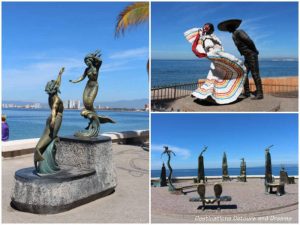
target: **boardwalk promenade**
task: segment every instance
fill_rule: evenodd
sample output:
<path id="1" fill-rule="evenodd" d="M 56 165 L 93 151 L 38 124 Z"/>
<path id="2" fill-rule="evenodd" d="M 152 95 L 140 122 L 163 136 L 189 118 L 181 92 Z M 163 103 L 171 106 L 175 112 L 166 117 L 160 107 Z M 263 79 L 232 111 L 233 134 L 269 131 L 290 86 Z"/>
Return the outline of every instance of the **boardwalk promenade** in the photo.
<path id="1" fill-rule="evenodd" d="M 244 99 L 239 99 L 235 102 L 231 104 L 221 105 L 207 104 L 198 101 L 190 97 L 191 92 L 201 85 L 205 80 L 200 80 L 196 83 L 173 85 L 166 87 L 154 87 L 151 91 L 151 102 L 153 111 L 226 111 L 261 111 L 265 112 L 272 111 L 287 111 L 291 112 L 298 111 L 298 77 L 279 77 L 277 78 L 263 78 L 262 80 L 265 97 L 264 101 L 251 102 L 250 99 L 242 100 Z M 252 92 L 256 89 L 252 78 L 250 81 L 250 89 Z"/>

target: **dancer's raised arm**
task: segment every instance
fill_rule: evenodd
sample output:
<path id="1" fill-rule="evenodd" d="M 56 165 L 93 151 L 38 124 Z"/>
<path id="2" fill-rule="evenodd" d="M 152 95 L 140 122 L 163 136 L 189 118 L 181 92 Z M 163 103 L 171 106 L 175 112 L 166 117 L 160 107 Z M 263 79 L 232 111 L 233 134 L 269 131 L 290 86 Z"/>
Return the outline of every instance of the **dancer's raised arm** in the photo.
<path id="1" fill-rule="evenodd" d="M 199 31 L 194 41 L 192 46 L 192 50 L 195 55 L 200 58 L 206 57 L 208 55 L 205 53 L 201 53 L 197 50 L 197 46 L 200 38 L 200 34 Z"/>

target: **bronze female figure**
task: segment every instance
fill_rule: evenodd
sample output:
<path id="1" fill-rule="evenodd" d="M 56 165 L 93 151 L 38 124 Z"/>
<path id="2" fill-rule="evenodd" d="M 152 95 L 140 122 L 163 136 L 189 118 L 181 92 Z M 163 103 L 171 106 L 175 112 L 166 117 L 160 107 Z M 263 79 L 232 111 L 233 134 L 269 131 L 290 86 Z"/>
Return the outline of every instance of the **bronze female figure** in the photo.
<path id="1" fill-rule="evenodd" d="M 70 82 L 75 83 L 81 82 L 87 77 L 89 79 L 84 90 L 83 95 L 83 104 L 85 108 L 82 110 L 81 114 L 84 118 L 88 118 L 90 121 L 85 131 L 79 131 L 75 133 L 75 136 L 82 137 L 94 137 L 98 136 L 99 129 L 100 123 L 104 123 L 108 122 L 115 123 L 110 118 L 102 116 L 97 115 L 95 110 L 93 104 L 98 92 L 98 76 L 99 70 L 102 64 L 101 55 L 98 50 L 93 53 L 88 54 L 84 59 L 84 61 L 87 66 L 82 76 L 81 76 L 76 80 L 70 80 Z"/>

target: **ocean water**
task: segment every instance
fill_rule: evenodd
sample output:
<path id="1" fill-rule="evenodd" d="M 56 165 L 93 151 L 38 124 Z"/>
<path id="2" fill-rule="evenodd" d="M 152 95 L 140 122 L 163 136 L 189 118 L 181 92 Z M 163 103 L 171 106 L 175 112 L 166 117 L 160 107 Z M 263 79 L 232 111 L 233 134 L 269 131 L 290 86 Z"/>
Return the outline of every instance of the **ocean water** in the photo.
<path id="1" fill-rule="evenodd" d="M 208 71 L 210 67 L 210 61 L 206 59 L 201 59 L 197 60 L 152 60 L 151 64 L 152 80 L 152 87 L 157 86 L 162 86 L 181 83 L 190 83 L 197 82 L 201 78 L 206 78 Z M 270 77 L 293 76 L 298 76 L 298 61 L 281 61 L 263 60 L 259 62 L 260 68 L 260 73 L 261 77 Z M 251 77 L 251 75 L 248 76 Z"/>
<path id="2" fill-rule="evenodd" d="M 197 169 L 173 169 L 173 176 L 176 177 L 193 176 L 197 176 Z M 265 167 L 263 166 L 261 167 L 247 167 L 247 175 L 264 175 L 265 173 Z M 205 171 L 205 176 L 222 176 L 222 169 L 220 168 L 206 168 Z M 297 176 L 298 174 L 298 166 L 294 165 L 285 165 L 285 169 L 289 176 L 291 175 L 293 176 Z M 229 175 L 240 175 L 240 168 L 228 168 Z M 279 176 L 279 174 L 281 167 L 279 166 L 272 166 L 272 172 L 273 176 Z M 151 170 L 151 177 L 160 177 L 161 170 Z M 168 174 L 169 173 L 167 169 L 167 176 Z"/>
<path id="3" fill-rule="evenodd" d="M 42 134 L 45 126 L 46 120 L 50 114 L 50 110 L 46 109 L 32 110 L 34 109 L 3 109 L 2 112 L 3 114 L 7 115 L 7 121 L 9 125 L 10 132 L 10 136 L 9 140 L 25 139 L 32 138 L 39 138 Z M 112 132 L 125 131 L 145 129 L 149 129 L 148 125 L 148 121 L 149 116 L 148 112 L 125 112 L 103 111 L 98 111 L 98 114 L 107 116 L 113 119 L 117 123 L 113 124 L 109 123 L 101 125 L 100 130 L 101 133 L 106 132 Z M 80 110 L 65 110 L 63 114 L 63 119 L 59 135 L 62 136 L 75 134 L 74 133 L 79 130 L 83 130 L 88 124 L 88 120 L 80 116 Z"/>

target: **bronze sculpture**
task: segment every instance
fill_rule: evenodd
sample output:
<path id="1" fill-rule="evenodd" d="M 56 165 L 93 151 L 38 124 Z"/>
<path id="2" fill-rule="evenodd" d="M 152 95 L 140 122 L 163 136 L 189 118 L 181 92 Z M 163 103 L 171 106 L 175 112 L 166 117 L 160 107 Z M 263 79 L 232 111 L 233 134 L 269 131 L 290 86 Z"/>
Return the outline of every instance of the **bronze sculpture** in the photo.
<path id="1" fill-rule="evenodd" d="M 200 154 L 198 158 L 198 173 L 197 182 L 200 183 L 202 179 L 203 183 L 205 183 L 205 178 L 204 165 L 204 161 L 203 154 L 207 149 L 209 147 L 205 146 L 204 147 Z"/>
<path id="2" fill-rule="evenodd" d="M 240 170 L 240 177 L 239 175 L 238 180 L 242 182 L 246 182 L 247 181 L 246 174 L 246 163 L 244 159 L 244 158 L 241 159 Z"/>
<path id="3" fill-rule="evenodd" d="M 229 180 L 230 182 L 230 178 L 228 174 L 228 170 L 227 157 L 225 152 L 224 151 L 222 162 L 222 179 L 223 181 L 227 181 Z"/>
<path id="4" fill-rule="evenodd" d="M 247 74 L 251 72 L 256 88 L 256 95 L 252 99 L 256 100 L 263 99 L 263 93 L 262 82 L 260 77 L 258 57 L 259 53 L 253 41 L 246 32 L 238 28 L 243 20 L 237 19 L 232 19 L 228 20 L 222 22 L 218 24 L 218 29 L 221 31 L 226 31 L 232 33 L 232 38 L 235 44 L 241 55 L 243 55 L 245 59 L 244 63 L 247 69 Z M 248 74 L 244 86 L 244 97 L 250 97 L 250 90 L 249 85 Z"/>
<path id="5" fill-rule="evenodd" d="M 87 66 L 82 76 L 81 76 L 76 80 L 70 80 L 70 82 L 75 83 L 81 82 L 83 80 L 87 77 L 89 79 L 84 90 L 83 95 L 83 103 L 85 108 L 81 111 L 81 116 L 90 120 L 88 125 L 85 131 L 79 131 L 75 133 L 75 136 L 82 137 L 94 137 L 98 136 L 100 125 L 101 123 L 105 123 L 109 122 L 112 123 L 116 123 L 111 119 L 104 116 L 97 115 L 93 105 L 98 92 L 98 76 L 99 70 L 102 64 L 101 55 L 98 50 L 93 53 L 88 54 L 84 59 L 84 61 Z"/>
<path id="6" fill-rule="evenodd" d="M 295 177 L 289 177 L 288 174 L 285 169 L 284 166 L 281 166 L 280 175 L 280 182 L 284 183 L 285 184 L 295 184 Z"/>
<path id="7" fill-rule="evenodd" d="M 163 154 L 167 154 L 168 158 L 168 162 L 167 163 L 169 171 L 168 182 L 169 180 L 169 191 L 175 191 L 176 189 L 173 184 L 172 181 L 172 172 L 173 172 L 172 168 L 170 164 L 171 157 L 171 153 L 175 156 L 176 156 L 174 152 L 171 150 L 169 150 L 168 146 L 164 146 L 164 150 L 165 149 L 163 153 L 161 154 L 161 158 Z"/>
<path id="8" fill-rule="evenodd" d="M 58 93 L 60 93 L 59 88 L 61 84 L 61 78 L 63 71 L 64 73 L 64 68 L 62 68 L 59 73 L 57 80 L 52 80 L 47 83 L 45 90 L 49 96 L 48 99 L 49 106 L 51 110 L 51 113 L 47 120 L 45 129 L 35 148 L 34 157 L 34 165 L 38 174 L 49 174 L 57 172 L 59 168 L 55 160 L 56 147 L 55 144 L 58 140 L 58 134 L 62 121 L 62 117 L 64 108 L 62 100 L 59 98 Z"/>
<path id="9" fill-rule="evenodd" d="M 270 146 L 265 149 L 265 182 L 267 183 L 271 183 L 273 182 L 272 169 L 271 157 L 270 152 L 269 153 L 271 147 L 273 147 L 273 145 Z"/>
<path id="10" fill-rule="evenodd" d="M 166 169 L 164 163 L 163 163 L 161 171 L 160 180 L 160 186 L 162 187 L 167 186 L 166 171 Z"/>

